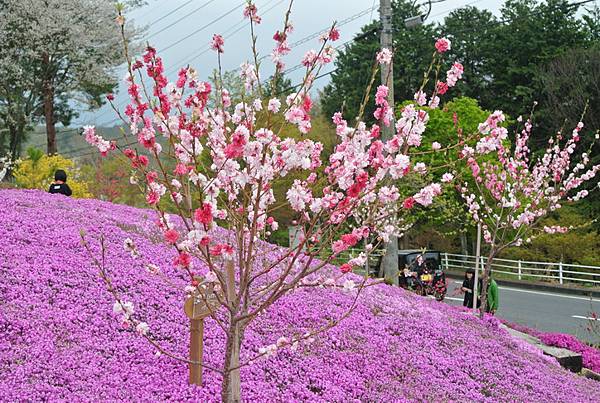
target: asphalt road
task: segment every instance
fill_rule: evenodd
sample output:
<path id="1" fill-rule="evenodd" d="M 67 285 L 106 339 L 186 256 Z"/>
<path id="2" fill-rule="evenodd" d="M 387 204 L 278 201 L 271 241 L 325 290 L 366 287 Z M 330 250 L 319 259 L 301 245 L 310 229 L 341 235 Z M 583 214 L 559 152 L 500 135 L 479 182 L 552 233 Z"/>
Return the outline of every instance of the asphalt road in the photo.
<path id="1" fill-rule="evenodd" d="M 521 289 L 513 287 L 499 286 L 499 308 L 496 315 L 501 318 L 546 332 L 557 332 L 573 334 L 582 340 L 599 343 L 598 336 L 591 335 L 586 329 L 590 319 L 591 311 L 600 314 L 600 300 L 592 300 L 588 297 L 525 289 Z M 450 284 L 445 301 L 452 305 L 462 305 L 464 295 L 457 292 L 462 282 L 450 278 Z"/>

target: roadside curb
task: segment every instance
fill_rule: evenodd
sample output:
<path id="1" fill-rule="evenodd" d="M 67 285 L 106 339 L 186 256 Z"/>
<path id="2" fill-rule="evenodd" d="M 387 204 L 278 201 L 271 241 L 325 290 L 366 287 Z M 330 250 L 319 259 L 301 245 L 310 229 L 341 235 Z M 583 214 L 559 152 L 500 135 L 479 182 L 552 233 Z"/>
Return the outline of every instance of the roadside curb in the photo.
<path id="1" fill-rule="evenodd" d="M 554 285 L 537 282 L 515 280 L 495 279 L 499 286 L 512 286 L 526 289 L 539 290 L 565 294 L 580 295 L 595 298 L 600 298 L 600 290 L 590 290 L 574 286 L 572 287 Z M 447 270 L 445 272 L 447 277 L 455 279 L 461 279 L 464 277 L 464 273 L 460 272 Z"/>

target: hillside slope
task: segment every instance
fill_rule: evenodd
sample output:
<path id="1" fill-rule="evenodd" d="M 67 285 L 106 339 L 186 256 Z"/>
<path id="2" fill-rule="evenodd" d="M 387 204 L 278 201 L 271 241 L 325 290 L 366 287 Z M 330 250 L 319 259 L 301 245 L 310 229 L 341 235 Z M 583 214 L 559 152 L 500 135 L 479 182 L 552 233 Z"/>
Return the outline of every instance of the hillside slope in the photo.
<path id="1" fill-rule="evenodd" d="M 157 241 L 153 212 L 91 200 L 76 200 L 37 191 L 0 190 L 0 389 L 0 401 L 46 400 L 91 401 L 189 401 L 218 401 L 220 378 L 207 370 L 203 389 L 186 385 L 187 367 L 165 356 L 159 355 L 145 340 L 121 329 L 112 312 L 113 302 L 80 244 L 79 229 L 83 229 L 99 257 L 98 237 L 102 233 L 108 241 L 107 264 L 119 290 L 135 303 L 136 311 L 150 324 L 152 335 L 165 347 L 185 356 L 188 342 L 188 323 L 181 308 L 182 295 L 145 271 L 140 260 L 133 260 L 121 245 L 127 236 L 135 240 L 144 258 L 156 263 L 168 274 L 176 276 L 170 265 L 174 254 Z M 382 285 L 368 288 L 354 314 L 336 328 L 293 351 L 286 349 L 241 371 L 245 401 L 370 401 L 385 402 L 408 401 L 507 401 L 600 402 L 600 384 L 566 372 L 550 360 L 512 339 L 491 320 L 485 324 L 457 309 Z M 243 348 L 256 351 L 297 329 L 308 329 L 342 313 L 351 302 L 352 294 L 312 287 L 287 296 L 248 329 Z M 207 320 L 205 334 L 205 362 L 219 367 L 224 336 L 213 321 Z"/>

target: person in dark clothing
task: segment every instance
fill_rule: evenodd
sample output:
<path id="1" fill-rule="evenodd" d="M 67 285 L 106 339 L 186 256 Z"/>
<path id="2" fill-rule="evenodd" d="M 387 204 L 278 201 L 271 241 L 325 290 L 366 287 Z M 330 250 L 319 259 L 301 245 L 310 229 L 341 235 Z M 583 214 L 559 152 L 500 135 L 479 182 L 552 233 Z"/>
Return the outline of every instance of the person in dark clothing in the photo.
<path id="1" fill-rule="evenodd" d="M 56 170 L 54 177 L 55 179 L 50 186 L 49 193 L 54 194 L 59 193 L 68 196 L 72 196 L 72 191 L 66 183 L 67 179 L 67 173 L 63 170 Z"/>
<path id="2" fill-rule="evenodd" d="M 465 278 L 462 284 L 461 290 L 464 294 L 463 306 L 470 308 L 474 307 L 473 306 L 473 292 L 475 280 L 474 278 L 475 272 L 473 269 L 468 269 L 465 273 Z M 480 301 L 478 297 L 476 306 L 480 307 Z"/>

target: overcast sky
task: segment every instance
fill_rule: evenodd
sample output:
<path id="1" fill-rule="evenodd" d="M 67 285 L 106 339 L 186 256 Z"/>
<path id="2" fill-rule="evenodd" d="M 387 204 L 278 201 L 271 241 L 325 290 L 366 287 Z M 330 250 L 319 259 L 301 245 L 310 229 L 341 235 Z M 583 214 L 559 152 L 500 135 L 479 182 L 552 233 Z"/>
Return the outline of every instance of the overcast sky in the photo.
<path id="1" fill-rule="evenodd" d="M 249 25 L 242 17 L 242 0 L 149 0 L 149 4 L 130 13 L 127 17 L 138 25 L 148 27 L 145 41 L 156 47 L 165 64 L 165 68 L 171 80 L 175 78 L 178 69 L 189 64 L 195 67 L 205 79 L 216 67 L 216 54 L 209 50 L 208 44 L 214 33 L 221 33 L 225 38 L 225 52 L 222 56 L 224 70 L 232 70 L 251 57 Z M 369 21 L 379 18 L 378 11 L 379 0 L 294 0 L 291 19 L 295 29 L 288 42 L 293 43 L 328 27 L 335 19 L 340 25 L 341 38 L 338 44 L 348 41 Z M 282 27 L 284 14 L 290 0 L 256 0 L 258 11 L 263 20 L 257 29 L 259 55 L 268 55 L 274 43 L 272 36 L 274 32 Z M 447 0 L 433 5 L 429 21 L 441 21 L 449 12 L 467 5 L 489 10 L 497 15 L 503 0 Z M 98 111 L 82 113 L 75 125 L 113 125 L 114 112 L 106 106 Z M 316 38 L 294 48 L 286 58 L 287 68 L 296 65 L 307 50 L 319 46 Z M 122 84 L 115 100 L 122 108 L 128 100 Z M 288 75 L 294 85 L 302 79 L 303 72 L 299 69 Z M 328 76 L 316 81 L 315 87 L 320 88 L 327 84 Z M 119 78 L 125 75 L 124 70 L 119 72 Z M 332 66 L 322 72 L 331 70 Z M 262 76 L 268 75 L 266 70 Z"/>

